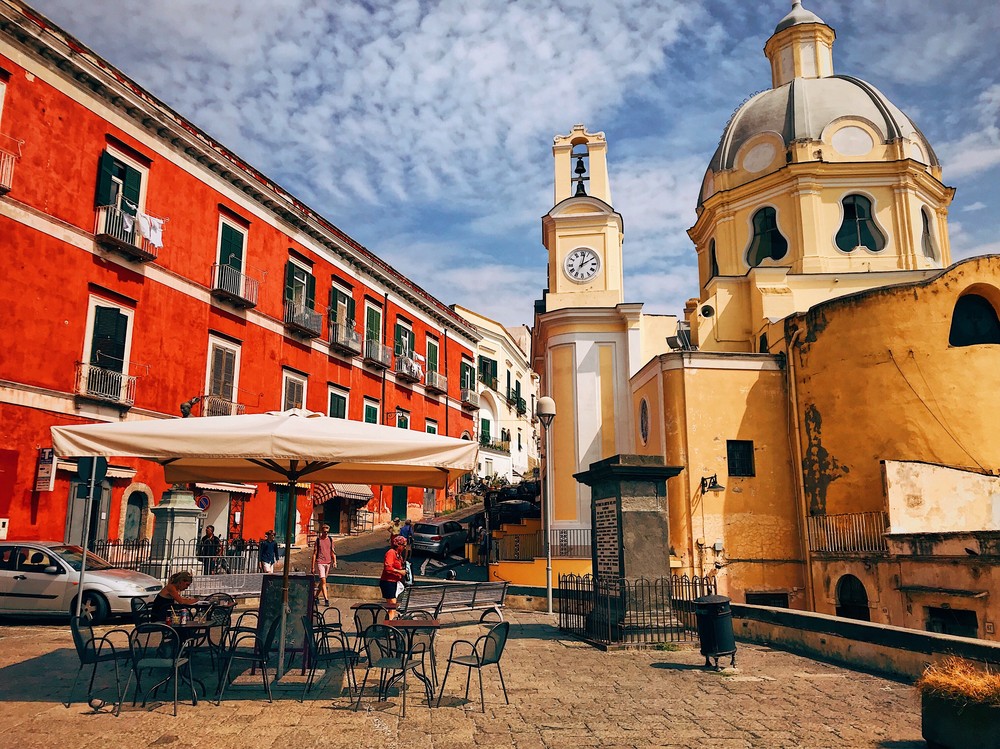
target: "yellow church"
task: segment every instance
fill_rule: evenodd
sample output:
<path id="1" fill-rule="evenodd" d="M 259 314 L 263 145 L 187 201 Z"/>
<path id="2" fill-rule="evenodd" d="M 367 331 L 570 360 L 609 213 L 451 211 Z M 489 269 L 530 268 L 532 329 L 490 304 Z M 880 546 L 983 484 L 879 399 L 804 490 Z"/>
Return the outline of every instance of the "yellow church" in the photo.
<path id="1" fill-rule="evenodd" d="M 1000 390 L 1000 257 L 979 257 L 952 264 L 947 221 L 954 190 L 943 183 L 941 164 L 919 128 L 872 84 L 834 71 L 834 30 L 797 1 L 764 45 L 773 87 L 748 99 L 732 117 L 706 170 L 690 235 L 698 259 L 699 289 L 679 317 L 643 314 L 642 304 L 624 301 L 623 217 L 613 209 L 606 137 L 581 125 L 554 139 L 554 205 L 542 219 L 542 241 L 548 252 L 548 286 L 535 308 L 532 360 L 542 388 L 558 405 L 545 448 L 545 471 L 551 484 L 553 532 L 590 528 L 591 490 L 572 476 L 617 453 L 654 455 L 683 470 L 666 484 L 670 534 L 658 546 L 675 574 L 716 577 L 719 592 L 738 602 L 796 608 L 958 635 L 997 639 L 989 601 L 1000 595 L 1000 478 L 1000 440 L 992 428 L 988 396 Z"/>

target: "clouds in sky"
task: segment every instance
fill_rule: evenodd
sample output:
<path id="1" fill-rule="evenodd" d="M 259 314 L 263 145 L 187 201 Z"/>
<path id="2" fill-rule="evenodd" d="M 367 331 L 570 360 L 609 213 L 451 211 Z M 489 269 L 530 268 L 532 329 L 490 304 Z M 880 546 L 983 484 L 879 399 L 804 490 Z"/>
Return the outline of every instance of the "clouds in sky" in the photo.
<path id="1" fill-rule="evenodd" d="M 648 311 L 679 313 L 684 299 L 697 293 L 694 251 L 684 232 L 694 222 L 696 197 L 704 170 L 731 111 L 752 92 L 770 86 L 769 67 L 760 49 L 788 7 L 788 2 L 724 3 L 701 0 L 605 0 L 601 3 L 537 0 L 500 3 L 475 0 L 337 2 L 241 0 L 127 0 L 115 4 L 64 0 L 33 0 L 33 6 L 442 300 L 471 308 L 509 324 L 528 323 L 545 283 L 545 253 L 540 245 L 539 218 L 552 204 L 551 138 L 580 122 L 607 133 L 613 197 L 626 225 L 626 299 L 646 302 Z M 935 4 L 914 0 L 856 0 L 848 5 L 816 0 L 805 4 L 838 30 L 836 69 L 870 80 L 917 121 L 945 161 L 946 177 L 995 191 L 1000 175 L 1000 84 L 995 84 L 995 39 L 1000 11 L 986 0 Z M 971 245 L 984 244 L 995 227 L 970 192 L 963 230 Z"/>

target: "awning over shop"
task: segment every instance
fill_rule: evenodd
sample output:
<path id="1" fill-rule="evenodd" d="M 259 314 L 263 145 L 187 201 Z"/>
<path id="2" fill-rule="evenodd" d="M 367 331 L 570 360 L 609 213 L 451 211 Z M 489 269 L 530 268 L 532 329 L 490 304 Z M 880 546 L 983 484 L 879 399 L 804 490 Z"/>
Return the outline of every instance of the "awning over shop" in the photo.
<path id="1" fill-rule="evenodd" d="M 130 479 L 136 475 L 136 469 L 127 466 L 108 464 L 107 478 L 114 479 Z M 77 463 L 75 458 L 69 459 L 58 459 L 57 464 L 57 469 L 72 472 L 77 472 Z"/>
<path id="2" fill-rule="evenodd" d="M 226 492 L 237 494 L 255 494 L 257 491 L 257 486 L 252 484 L 234 483 L 217 482 L 215 483 L 195 483 L 195 487 L 202 490 Z"/>
<path id="3" fill-rule="evenodd" d="M 323 483 L 319 483 L 314 486 L 313 501 L 316 506 L 337 497 L 356 501 L 367 502 L 373 498 L 373 493 L 370 485 L 355 484 Z"/>

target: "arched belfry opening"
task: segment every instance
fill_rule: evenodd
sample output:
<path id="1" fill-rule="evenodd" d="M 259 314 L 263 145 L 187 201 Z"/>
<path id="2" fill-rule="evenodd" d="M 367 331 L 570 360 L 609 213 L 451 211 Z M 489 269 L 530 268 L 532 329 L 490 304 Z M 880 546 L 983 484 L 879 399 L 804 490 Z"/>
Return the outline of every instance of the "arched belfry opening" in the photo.
<path id="1" fill-rule="evenodd" d="M 572 167 L 572 174 L 570 178 L 571 184 L 576 185 L 573 192 L 575 197 L 583 196 L 587 196 L 587 184 L 590 180 L 589 171 L 589 163 L 590 155 L 587 141 L 576 141 L 573 145 L 570 162 Z"/>

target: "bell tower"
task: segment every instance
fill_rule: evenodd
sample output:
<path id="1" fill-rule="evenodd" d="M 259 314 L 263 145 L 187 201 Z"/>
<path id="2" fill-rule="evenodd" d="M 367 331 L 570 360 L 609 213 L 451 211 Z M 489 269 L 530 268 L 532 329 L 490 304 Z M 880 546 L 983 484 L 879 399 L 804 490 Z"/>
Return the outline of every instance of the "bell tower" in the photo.
<path id="1" fill-rule="evenodd" d="M 611 207 L 611 194 L 607 168 L 607 143 L 603 132 L 591 133 L 580 123 L 567 135 L 554 137 L 554 207 L 543 219 L 542 241 L 549 254 L 546 311 L 571 307 L 610 308 L 623 302 L 622 257 L 623 228 L 621 216 Z"/>

